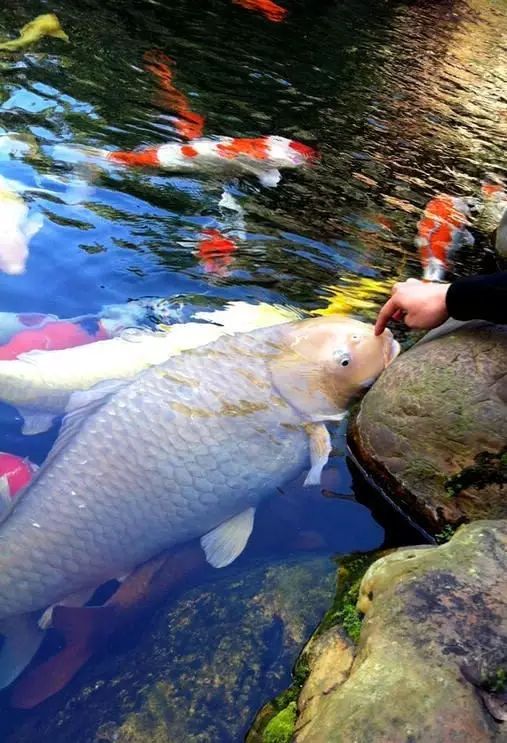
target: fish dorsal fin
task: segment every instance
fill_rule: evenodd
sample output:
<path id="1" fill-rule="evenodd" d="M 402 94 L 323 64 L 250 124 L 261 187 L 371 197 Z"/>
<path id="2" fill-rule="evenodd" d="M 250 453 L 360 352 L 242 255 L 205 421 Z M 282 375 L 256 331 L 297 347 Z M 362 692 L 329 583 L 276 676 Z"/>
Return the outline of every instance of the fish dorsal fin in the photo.
<path id="1" fill-rule="evenodd" d="M 255 509 L 251 507 L 241 513 L 222 523 L 212 531 L 202 537 L 200 541 L 207 560 L 213 567 L 218 568 L 225 567 L 233 562 L 242 552 L 245 548 L 253 528 Z"/>
<path id="2" fill-rule="evenodd" d="M 88 417 L 105 403 L 109 397 L 111 395 L 127 384 L 124 380 L 108 380 L 97 384 L 88 390 L 73 392 L 65 409 L 66 414 L 63 419 L 59 434 L 44 463 L 45 464 L 55 457 L 69 442 L 74 436 Z"/>

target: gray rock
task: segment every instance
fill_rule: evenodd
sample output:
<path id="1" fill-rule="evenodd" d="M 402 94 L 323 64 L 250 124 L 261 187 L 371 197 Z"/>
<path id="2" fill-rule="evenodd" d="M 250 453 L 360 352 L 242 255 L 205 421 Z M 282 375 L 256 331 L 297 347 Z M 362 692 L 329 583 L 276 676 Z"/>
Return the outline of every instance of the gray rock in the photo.
<path id="1" fill-rule="evenodd" d="M 506 480 L 507 470 L 506 444 L 507 440 L 507 327 L 482 323 L 451 329 L 447 334 L 417 345 L 398 359 L 381 377 L 364 399 L 349 432 L 351 448 L 369 473 L 418 523 L 435 534 L 448 525 L 454 526 L 478 518 L 503 518 L 507 516 Z"/>

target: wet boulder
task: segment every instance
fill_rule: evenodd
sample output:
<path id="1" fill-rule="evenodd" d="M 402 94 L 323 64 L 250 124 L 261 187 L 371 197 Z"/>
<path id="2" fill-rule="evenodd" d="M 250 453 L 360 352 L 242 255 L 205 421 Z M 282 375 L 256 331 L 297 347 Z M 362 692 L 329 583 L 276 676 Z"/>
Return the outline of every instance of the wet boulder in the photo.
<path id="1" fill-rule="evenodd" d="M 416 345 L 390 366 L 365 397 L 349 431 L 350 445 L 357 458 L 380 486 L 418 523 L 434 534 L 453 529 L 461 523 L 482 518 L 503 518 L 507 516 L 507 376 L 507 327 L 483 323 L 467 323 L 446 334 Z"/>
<path id="2" fill-rule="evenodd" d="M 450 542 L 438 547 L 403 548 L 374 562 L 362 580 L 357 608 L 365 614 L 354 660 L 349 646 L 340 635 L 328 636 L 310 662 L 309 674 L 298 701 L 298 714 L 292 739 L 297 743 L 407 743 L 445 743 L 452 741 L 473 741 L 479 743 L 504 740 L 507 713 L 507 521 L 479 521 L 460 528 Z M 328 669 L 323 680 L 322 668 Z"/>
<path id="3" fill-rule="evenodd" d="M 259 711 L 246 743 L 364 743 L 450 743 L 454 741 L 495 742 L 506 741 L 507 694 L 507 520 L 479 521 L 461 527 L 449 542 L 438 547 L 418 546 L 389 552 L 369 565 L 356 590 L 357 576 L 372 559 L 350 558 L 345 573 L 339 575 L 335 601 L 296 662 L 291 686 Z M 350 632 L 348 603 L 356 595 L 359 632 Z"/>

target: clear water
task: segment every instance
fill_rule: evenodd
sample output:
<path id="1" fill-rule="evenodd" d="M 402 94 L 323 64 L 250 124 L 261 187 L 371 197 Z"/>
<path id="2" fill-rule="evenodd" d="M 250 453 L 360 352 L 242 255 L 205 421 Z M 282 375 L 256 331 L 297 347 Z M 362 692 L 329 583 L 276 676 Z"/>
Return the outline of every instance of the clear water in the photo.
<path id="1" fill-rule="evenodd" d="M 52 313 L 64 317 L 99 311 L 102 306 L 147 296 L 173 298 L 214 308 L 229 300 L 290 304 L 311 311 L 354 296 L 353 311 L 360 319 L 371 319 L 382 300 L 384 283 L 421 273 L 413 242 L 419 211 L 434 193 L 476 194 L 485 171 L 506 172 L 507 8 L 503 0 L 471 0 L 467 3 L 393 2 L 355 0 L 290 3 L 286 21 L 276 24 L 227 0 L 142 0 L 118 3 L 111 0 L 40 1 L 5 0 L 0 9 L 0 36 L 8 38 L 27 21 L 43 12 L 57 12 L 71 44 L 47 38 L 23 54 L 0 54 L 0 126 L 3 131 L 34 135 L 43 152 L 35 159 L 0 159 L 0 174 L 24 183 L 30 208 L 45 215 L 44 226 L 32 241 L 27 271 L 23 276 L 0 275 L 0 311 Z M 218 203 L 225 181 L 214 175 L 193 178 L 132 171 L 98 171 L 89 187 L 83 190 L 83 174 L 57 157 L 56 145 L 75 144 L 127 149 L 179 139 L 169 112 L 156 104 L 157 82 L 143 67 L 143 54 L 159 48 L 176 61 L 176 83 L 206 120 L 205 134 L 241 136 L 276 134 L 301 140 L 320 149 L 322 160 L 314 169 L 286 174 L 277 189 L 267 189 L 248 178 L 228 183 L 245 210 L 247 233 L 224 276 L 206 272 L 195 254 L 202 228 L 224 226 Z M 325 574 L 329 555 L 408 541 L 418 538 L 351 477 L 343 452 L 333 459 L 326 487 L 333 498 L 295 486 L 276 504 L 277 524 L 268 518 L 242 559 L 293 559 L 298 552 L 289 536 L 310 531 Z M 0 448 L 42 460 L 56 432 L 25 441 L 14 411 L 2 408 Z M 241 724 L 244 728 L 257 707 L 288 680 L 289 664 L 284 678 L 252 695 Z M 478 251 L 457 272 L 468 271 L 482 263 Z M 16 717 L 17 740 L 33 740 Z M 374 279 L 374 292 L 361 279 Z"/>

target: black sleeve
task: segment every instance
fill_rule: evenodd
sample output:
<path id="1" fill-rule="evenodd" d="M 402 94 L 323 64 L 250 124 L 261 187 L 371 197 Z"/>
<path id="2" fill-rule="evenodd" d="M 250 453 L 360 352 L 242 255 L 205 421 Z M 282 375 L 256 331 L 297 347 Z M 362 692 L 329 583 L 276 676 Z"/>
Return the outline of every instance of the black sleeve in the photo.
<path id="1" fill-rule="evenodd" d="M 479 319 L 497 323 L 507 324 L 507 271 L 493 274 L 467 277 L 458 279 L 451 284 L 446 296 L 447 309 L 450 316 L 459 320 Z"/>

